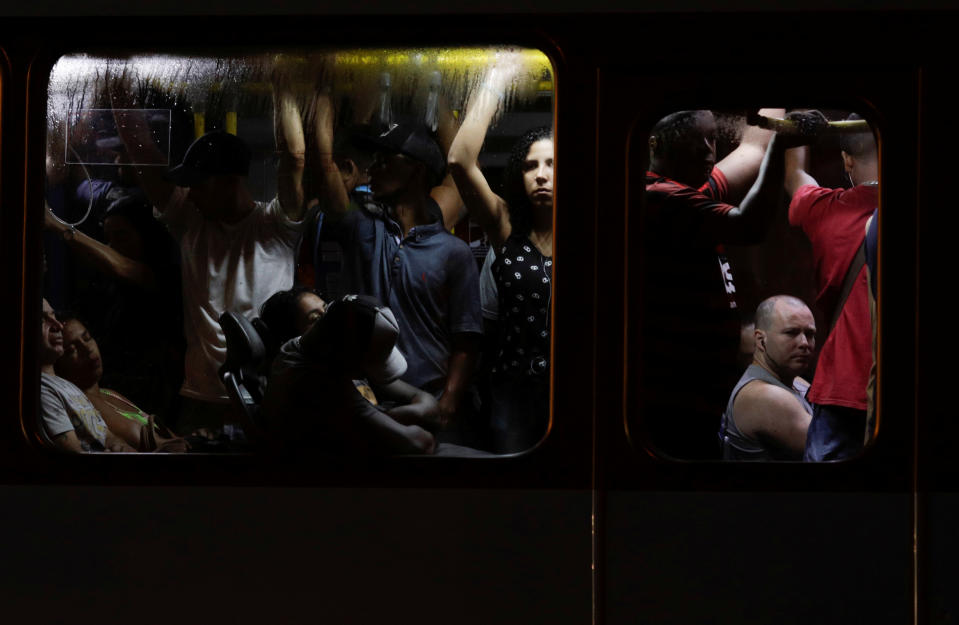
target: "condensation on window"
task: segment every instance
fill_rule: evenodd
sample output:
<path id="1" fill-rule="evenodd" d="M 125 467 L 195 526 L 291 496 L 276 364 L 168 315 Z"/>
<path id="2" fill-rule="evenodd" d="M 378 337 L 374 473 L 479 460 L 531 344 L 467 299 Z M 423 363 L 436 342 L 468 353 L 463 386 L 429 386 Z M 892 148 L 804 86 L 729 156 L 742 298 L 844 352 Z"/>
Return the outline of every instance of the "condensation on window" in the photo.
<path id="1" fill-rule="evenodd" d="M 545 437 L 548 427 L 552 254 L 553 66 L 539 50 L 511 47 L 290 49 L 249 56 L 118 53 L 103 57 L 82 52 L 61 57 L 50 72 L 47 109 L 41 395 L 40 438 L 66 451 L 244 453 L 278 445 L 297 454 L 421 454 L 483 456 L 526 451 Z M 490 205 L 475 198 L 507 199 L 492 236 Z M 486 262 L 493 247 L 503 247 L 500 263 Z M 536 393 L 520 392 L 531 380 Z M 446 167 L 453 148 L 459 158 Z"/>

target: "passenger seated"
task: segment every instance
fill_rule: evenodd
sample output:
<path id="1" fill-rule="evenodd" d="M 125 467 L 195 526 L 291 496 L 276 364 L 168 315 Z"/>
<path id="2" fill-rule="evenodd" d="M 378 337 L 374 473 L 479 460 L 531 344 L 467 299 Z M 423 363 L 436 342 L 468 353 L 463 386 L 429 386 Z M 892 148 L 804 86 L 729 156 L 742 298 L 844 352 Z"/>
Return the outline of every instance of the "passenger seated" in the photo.
<path id="1" fill-rule="evenodd" d="M 439 424 L 439 403 L 429 394 L 398 379 L 406 371 L 406 361 L 396 348 L 398 326 L 392 311 L 372 297 L 349 295 L 330 304 L 326 314 L 303 335 L 286 341 L 276 358 L 262 407 L 265 422 L 278 443 L 288 450 L 319 450 L 330 453 L 391 454 L 430 454 L 435 450 L 435 438 L 424 427 L 436 428 Z M 373 403 L 358 390 L 354 380 L 368 378 L 379 398 L 395 402 L 395 407 L 386 409 Z"/>
<path id="2" fill-rule="evenodd" d="M 41 368 L 40 392 L 41 426 L 56 448 L 65 451 L 79 453 L 101 451 L 130 452 L 136 450 L 119 437 L 110 431 L 100 414 L 83 392 L 72 383 L 56 375 L 53 365 L 64 353 L 63 327 L 58 320 L 48 302 L 44 298 L 42 306 L 41 336 L 39 357 Z"/>
<path id="3" fill-rule="evenodd" d="M 61 314 L 63 354 L 54 364 L 54 370 L 60 377 L 72 383 L 83 392 L 100 414 L 109 429 L 136 450 L 145 452 L 158 451 L 176 453 L 186 452 L 189 446 L 185 440 L 176 436 L 164 426 L 157 423 L 155 417 L 147 413 L 117 391 L 100 387 L 100 381 L 104 371 L 103 361 L 96 341 L 82 322 L 69 314 Z"/>
<path id="4" fill-rule="evenodd" d="M 316 292 L 305 286 L 295 286 L 288 290 L 277 292 L 270 296 L 260 309 L 260 318 L 268 328 L 269 333 L 267 349 L 271 360 L 283 344 L 295 337 L 303 335 L 310 327 L 326 313 L 327 304 Z"/>
<path id="5" fill-rule="evenodd" d="M 813 314 L 801 300 L 791 296 L 779 295 L 764 300 L 757 309 L 755 320 L 755 348 L 752 361 L 730 395 L 719 432 L 724 460 L 757 461 L 780 460 L 802 460 L 813 409 L 804 396 L 809 384 L 797 376 L 807 369 L 813 357 L 816 329 Z"/>
<path id="6" fill-rule="evenodd" d="M 120 197 L 107 208 L 102 223 L 105 243 L 90 237 L 58 219 L 48 209 L 44 227 L 63 239 L 74 258 L 94 268 L 95 272 L 79 294 L 67 305 L 88 321 L 87 328 L 97 338 L 102 356 L 111 363 L 111 370 L 106 372 L 103 382 L 126 395 L 136 397 L 139 404 L 148 412 L 168 417 L 175 415 L 178 408 L 176 396 L 183 379 L 184 346 L 179 252 L 175 242 L 162 225 L 153 218 L 151 206 L 140 196 L 129 195 Z"/>

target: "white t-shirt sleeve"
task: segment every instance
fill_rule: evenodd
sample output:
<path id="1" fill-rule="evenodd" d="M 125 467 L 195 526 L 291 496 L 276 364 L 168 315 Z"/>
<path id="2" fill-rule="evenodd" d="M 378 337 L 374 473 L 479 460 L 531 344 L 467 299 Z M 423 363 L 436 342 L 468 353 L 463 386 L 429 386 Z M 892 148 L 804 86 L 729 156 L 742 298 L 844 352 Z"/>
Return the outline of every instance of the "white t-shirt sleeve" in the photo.
<path id="1" fill-rule="evenodd" d="M 266 206 L 265 213 L 265 218 L 276 224 L 278 235 L 291 247 L 295 247 L 304 228 L 305 220 L 301 221 L 293 221 L 289 219 L 282 206 L 278 198 L 274 197 Z"/>
<path id="2" fill-rule="evenodd" d="M 48 435 L 51 439 L 70 431 L 74 430 L 65 404 L 61 397 L 57 394 L 51 386 L 45 383 L 41 383 L 40 398 L 42 421 Z"/>

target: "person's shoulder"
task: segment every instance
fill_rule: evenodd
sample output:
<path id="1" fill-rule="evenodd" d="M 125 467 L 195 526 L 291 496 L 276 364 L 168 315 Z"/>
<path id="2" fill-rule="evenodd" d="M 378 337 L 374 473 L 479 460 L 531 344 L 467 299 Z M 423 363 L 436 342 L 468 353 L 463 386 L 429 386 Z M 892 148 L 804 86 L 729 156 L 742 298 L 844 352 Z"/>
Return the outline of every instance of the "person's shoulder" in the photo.
<path id="1" fill-rule="evenodd" d="M 758 379 L 756 379 L 743 386 L 736 398 L 734 409 L 738 417 L 740 413 L 763 419 L 774 418 L 778 415 L 789 412 L 801 405 L 797 397 L 789 390 L 782 386 Z"/>

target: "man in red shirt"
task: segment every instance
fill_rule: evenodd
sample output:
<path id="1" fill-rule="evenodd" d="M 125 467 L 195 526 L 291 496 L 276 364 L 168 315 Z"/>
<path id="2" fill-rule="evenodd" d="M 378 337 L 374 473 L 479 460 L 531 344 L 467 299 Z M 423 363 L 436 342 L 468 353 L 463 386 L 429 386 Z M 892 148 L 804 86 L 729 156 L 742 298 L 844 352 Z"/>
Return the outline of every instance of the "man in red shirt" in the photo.
<path id="1" fill-rule="evenodd" d="M 645 206 L 642 223 L 643 295 L 640 305 L 642 348 L 640 371 L 644 421 L 650 442 L 664 454 L 683 459 L 720 459 L 717 431 L 729 393 L 742 373 L 738 363 L 740 328 L 732 271 L 725 256 L 724 244 L 757 244 L 764 236 L 781 201 L 786 149 L 809 143 L 826 123 L 819 113 L 793 113 L 789 115 L 797 124 L 795 132 L 775 134 L 757 127 L 746 127 L 738 147 L 716 164 L 716 121 L 710 110 L 675 112 L 656 123 L 649 138 L 650 168 L 646 175 Z M 766 109 L 760 115 L 782 118 L 785 111 Z M 690 380 L 694 380 L 695 393 L 690 394 Z"/>
<path id="2" fill-rule="evenodd" d="M 790 195 L 789 220 L 792 225 L 801 227 L 811 241 L 818 287 L 817 303 L 829 318 L 837 309 L 844 279 L 864 238 L 866 223 L 878 205 L 878 163 L 875 139 L 870 132 L 842 136 L 840 143 L 842 159 L 852 187 L 847 189 L 823 189 L 804 169 L 805 149 L 792 150 L 787 157 L 786 192 Z M 865 266 L 859 270 L 836 323 L 822 347 L 808 397 L 815 407 L 808 433 L 804 461 L 835 460 L 851 456 L 862 449 L 865 433 L 868 376 L 872 361 L 872 335 Z"/>

